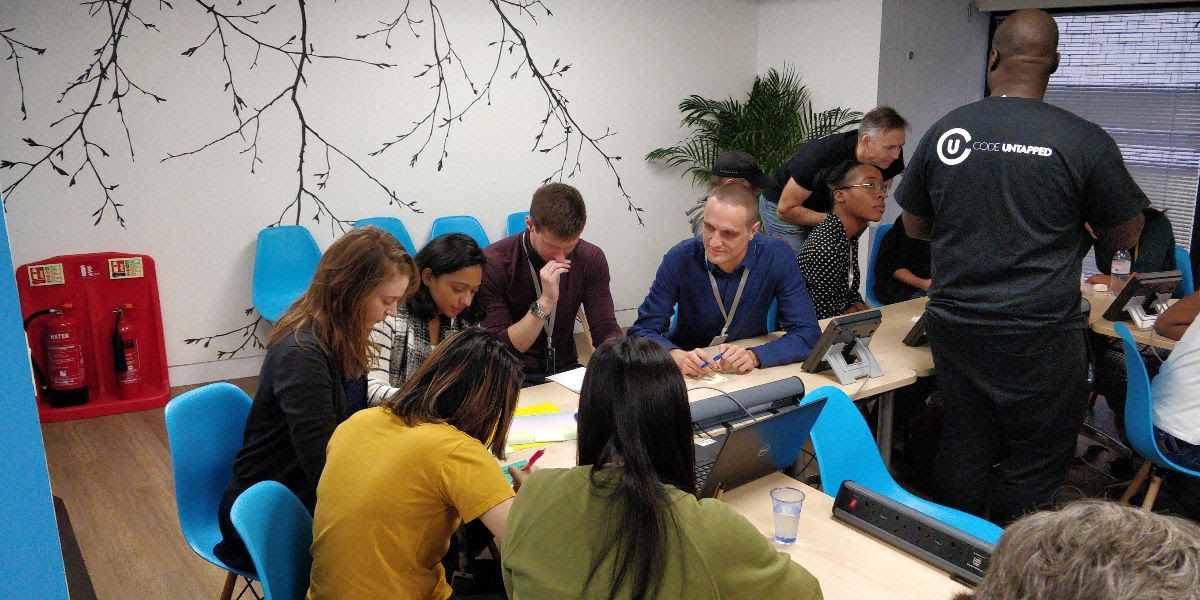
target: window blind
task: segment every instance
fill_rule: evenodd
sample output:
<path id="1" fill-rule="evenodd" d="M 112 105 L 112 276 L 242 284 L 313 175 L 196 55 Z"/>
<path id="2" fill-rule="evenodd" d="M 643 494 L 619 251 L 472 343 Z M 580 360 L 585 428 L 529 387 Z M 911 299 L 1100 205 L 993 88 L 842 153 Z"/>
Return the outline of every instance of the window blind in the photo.
<path id="1" fill-rule="evenodd" d="M 1060 31 L 1059 51 L 1062 57 L 1058 71 L 1051 77 L 1045 100 L 1100 125 L 1114 138 L 1133 177 L 1155 207 L 1165 212 L 1173 225 L 1176 243 L 1190 249 L 1200 176 L 1200 9 L 1055 14 Z"/>

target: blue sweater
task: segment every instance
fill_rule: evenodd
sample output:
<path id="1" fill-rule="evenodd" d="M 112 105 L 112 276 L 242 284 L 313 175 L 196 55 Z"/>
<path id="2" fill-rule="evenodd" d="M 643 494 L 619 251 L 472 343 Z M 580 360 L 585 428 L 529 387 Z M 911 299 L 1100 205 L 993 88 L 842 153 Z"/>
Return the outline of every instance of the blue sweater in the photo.
<path id="1" fill-rule="evenodd" d="M 668 350 L 679 348 L 687 350 L 706 346 L 720 333 L 724 320 L 714 298 L 706 270 L 713 273 L 726 309 L 730 308 L 744 269 L 751 270 L 741 300 L 727 334 L 728 342 L 764 335 L 766 331 L 766 315 L 773 300 L 778 299 L 778 328 L 786 332 L 781 338 L 753 348 L 762 367 L 798 362 L 808 355 L 820 334 L 813 306 L 802 275 L 790 246 L 781 240 L 758 235 L 751 239 L 743 263 L 728 275 L 707 261 L 702 240 L 699 236 L 680 242 L 665 255 L 649 292 L 639 309 L 638 317 L 628 334 L 654 340 Z M 678 305 L 678 320 L 673 326 L 671 320 L 675 305 Z"/>

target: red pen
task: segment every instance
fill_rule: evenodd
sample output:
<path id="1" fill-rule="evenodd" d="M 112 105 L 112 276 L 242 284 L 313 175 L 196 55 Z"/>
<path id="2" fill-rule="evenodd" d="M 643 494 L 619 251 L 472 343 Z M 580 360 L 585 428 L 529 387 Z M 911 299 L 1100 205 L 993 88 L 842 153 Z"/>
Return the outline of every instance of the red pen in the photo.
<path id="1" fill-rule="evenodd" d="M 524 472 L 529 472 L 536 461 L 546 452 L 544 448 L 535 452 L 522 469 Z"/>

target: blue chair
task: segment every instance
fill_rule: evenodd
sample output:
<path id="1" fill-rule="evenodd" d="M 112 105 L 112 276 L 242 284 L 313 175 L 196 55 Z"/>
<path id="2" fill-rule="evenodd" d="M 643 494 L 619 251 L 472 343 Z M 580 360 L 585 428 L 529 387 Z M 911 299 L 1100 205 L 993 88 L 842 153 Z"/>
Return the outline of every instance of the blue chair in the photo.
<path id="1" fill-rule="evenodd" d="M 1177 297 L 1183 297 L 1192 294 L 1195 290 L 1190 254 L 1181 246 L 1175 245 L 1175 258 L 1176 268 L 1182 273 L 1182 278 L 1177 290 Z"/>
<path id="2" fill-rule="evenodd" d="M 506 236 L 511 236 L 525 230 L 526 228 L 525 218 L 529 215 L 528 211 L 511 213 L 507 218 Z"/>
<path id="3" fill-rule="evenodd" d="M 835 496 L 844 481 L 850 480 L 954 527 L 988 543 L 996 544 L 1003 532 L 1002 528 L 982 518 L 923 499 L 905 490 L 895 482 L 883 462 L 869 428 L 854 404 L 844 392 L 831 386 L 824 386 L 813 391 L 805 397 L 804 404 L 824 397 L 826 403 L 811 433 L 820 473 L 822 490 L 828 495 Z"/>
<path id="4" fill-rule="evenodd" d="M 242 390 L 231 384 L 222 382 L 208 385 L 186 392 L 171 400 L 166 406 L 164 414 L 172 463 L 177 510 L 183 536 L 193 551 L 203 559 L 229 572 L 221 598 L 228 600 L 239 575 L 248 581 L 258 579 L 256 574 L 231 568 L 213 554 L 213 548 L 222 539 L 217 520 L 218 508 L 226 487 L 232 476 L 234 460 L 243 443 L 243 431 L 252 401 Z"/>
<path id="5" fill-rule="evenodd" d="M 231 510 L 231 519 L 235 528 L 242 537 L 259 574 L 266 600 L 304 600 L 309 585 L 312 560 L 310 551 L 313 518 L 306 508 L 288 488 L 276 481 L 262 481 L 249 488 L 238 497 Z"/>
<path id="6" fill-rule="evenodd" d="M 1156 473 L 1160 468 L 1175 471 L 1200 478 L 1200 472 L 1179 466 L 1163 455 L 1155 439 L 1153 427 L 1153 403 L 1149 377 L 1141 354 L 1127 326 L 1123 323 L 1115 323 L 1114 328 L 1122 342 L 1127 375 L 1127 386 L 1125 412 L 1126 435 L 1133 449 L 1146 460 L 1119 500 L 1126 505 L 1149 476 L 1150 482 L 1141 506 L 1145 511 L 1152 508 L 1163 479 Z"/>
<path id="7" fill-rule="evenodd" d="M 278 320 L 295 301 L 307 290 L 321 256 L 321 251 L 310 232 L 303 226 L 274 226 L 263 229 L 258 236 L 253 273 L 252 296 L 254 306 L 265 319 L 272 323 Z"/>
<path id="8" fill-rule="evenodd" d="M 410 255 L 415 255 L 416 251 L 415 247 L 407 230 L 402 221 L 394 217 L 371 217 L 356 221 L 354 226 L 359 227 L 370 225 L 377 226 L 391 234 L 396 238 Z"/>
<path id="9" fill-rule="evenodd" d="M 481 248 L 488 246 L 490 242 L 482 226 L 477 219 L 468 215 L 440 217 L 434 220 L 431 227 L 430 240 L 448 233 L 462 233 L 474 238 Z"/>
<path id="10" fill-rule="evenodd" d="M 870 307 L 878 307 L 884 304 L 875 297 L 873 290 L 875 281 L 875 267 L 878 255 L 880 245 L 884 236 L 893 226 L 893 224 L 882 224 L 877 227 L 872 239 L 869 254 L 868 267 L 865 280 L 865 299 Z"/>
<path id="11" fill-rule="evenodd" d="M 767 334 L 776 331 L 777 326 L 778 304 L 778 299 L 774 299 L 769 307 L 766 318 L 766 324 Z"/>

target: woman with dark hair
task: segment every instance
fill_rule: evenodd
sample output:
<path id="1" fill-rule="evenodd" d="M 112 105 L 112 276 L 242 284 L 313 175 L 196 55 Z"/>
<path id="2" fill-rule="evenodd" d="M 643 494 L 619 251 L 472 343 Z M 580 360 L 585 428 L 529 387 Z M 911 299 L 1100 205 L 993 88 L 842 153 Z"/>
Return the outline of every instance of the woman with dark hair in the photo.
<path id="1" fill-rule="evenodd" d="M 817 173 L 818 189 L 832 197 L 832 208 L 825 220 L 812 231 L 798 254 L 797 259 L 806 282 L 818 320 L 868 309 L 859 291 L 860 273 L 858 258 L 858 239 L 870 222 L 878 222 L 884 213 L 887 188 L 877 167 L 854 161 L 847 161 L 825 169 Z"/>
<path id="2" fill-rule="evenodd" d="M 447 338 L 384 405 L 358 412 L 336 429 L 329 443 L 327 462 L 317 490 L 319 499 L 314 516 L 309 600 L 356 598 L 450 598 L 453 593 L 441 562 L 449 547 L 451 536 L 461 522 L 478 519 L 500 540 L 514 493 L 493 457 L 501 458 L 520 389 L 521 364 L 494 333 L 471 327 Z"/>
<path id="3" fill-rule="evenodd" d="M 255 570 L 245 546 L 229 520 L 229 511 L 239 494 L 259 481 L 274 480 L 286 485 L 310 510 L 314 508 L 316 487 L 325 463 L 325 448 L 335 428 L 353 412 L 366 406 L 366 376 L 370 359 L 379 349 L 368 337 L 374 324 L 395 312 L 416 286 L 416 265 L 394 237 L 376 226 L 353 229 L 334 242 L 321 258 L 308 289 L 274 325 L 259 378 L 258 387 L 244 430 L 244 445 L 235 458 L 233 473 L 217 512 L 223 539 L 214 549 L 216 556 L 229 565 L 247 571 Z"/>
<path id="4" fill-rule="evenodd" d="M 536 470 L 525 482 L 509 517 L 502 557 L 502 570 L 509 597 L 515 600 L 550 598 L 791 598 L 821 598 L 818 580 L 786 555 L 776 551 L 756 528 L 718 499 L 696 500 L 691 422 L 684 379 L 668 352 L 646 338 L 626 337 L 603 343 L 591 357 L 581 390 L 579 407 L 578 468 Z"/>
<path id="5" fill-rule="evenodd" d="M 415 257 L 420 279 L 420 287 L 398 312 L 376 325 L 371 339 L 382 347 L 381 354 L 372 366 L 368 381 L 368 398 L 371 405 L 381 404 L 387 396 L 397 391 L 425 360 L 437 344 L 448 336 L 480 322 L 483 316 L 481 306 L 474 300 L 480 287 L 485 261 L 483 252 L 473 238 L 463 234 L 451 233 L 434 238 L 419 251 Z"/>

